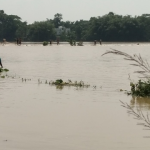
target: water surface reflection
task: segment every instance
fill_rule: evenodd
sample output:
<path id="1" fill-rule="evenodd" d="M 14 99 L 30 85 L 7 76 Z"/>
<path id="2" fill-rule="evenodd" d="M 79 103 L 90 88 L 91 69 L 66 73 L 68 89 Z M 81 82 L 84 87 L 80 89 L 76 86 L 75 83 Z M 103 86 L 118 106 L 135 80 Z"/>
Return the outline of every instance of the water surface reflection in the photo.
<path id="1" fill-rule="evenodd" d="M 143 110 L 150 110 L 150 98 L 134 97 L 132 97 L 131 101 L 130 105 L 131 103 L 131 106 L 138 107 Z"/>

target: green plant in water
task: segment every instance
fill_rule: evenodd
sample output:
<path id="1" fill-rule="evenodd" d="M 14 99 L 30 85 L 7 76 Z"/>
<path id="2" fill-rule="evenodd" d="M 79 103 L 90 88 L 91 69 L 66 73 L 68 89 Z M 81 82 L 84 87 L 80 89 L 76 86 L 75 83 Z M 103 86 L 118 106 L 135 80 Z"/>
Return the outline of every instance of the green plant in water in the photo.
<path id="1" fill-rule="evenodd" d="M 6 72 L 10 71 L 8 69 L 4 69 L 5 73 Z"/>
<path id="2" fill-rule="evenodd" d="M 69 82 L 65 82 L 61 79 L 57 79 L 54 83 L 54 81 L 49 82 L 49 85 L 54 85 L 65 86 L 69 86 L 82 87 L 87 87 L 87 88 L 91 85 L 86 84 L 85 85 L 83 81 L 77 82 L 76 80 L 74 83 L 70 80 L 67 81 Z"/>
<path id="3" fill-rule="evenodd" d="M 55 82 L 56 85 L 62 84 L 63 82 L 63 80 L 61 79 L 57 79 Z"/>
<path id="4" fill-rule="evenodd" d="M 130 84 L 131 88 L 131 92 L 128 92 L 129 95 L 132 95 L 140 97 L 150 97 L 150 80 L 144 81 L 139 80 L 136 84 L 135 84 L 131 82 Z"/>
<path id="5" fill-rule="evenodd" d="M 47 40 L 46 42 L 45 40 L 43 43 L 43 46 L 47 46 L 48 44 Z"/>
<path id="6" fill-rule="evenodd" d="M 76 46 L 76 41 L 71 39 L 70 38 L 69 43 L 71 46 Z"/>
<path id="7" fill-rule="evenodd" d="M 0 72 L 8 72 L 10 70 L 6 69 L 0 68 Z"/>

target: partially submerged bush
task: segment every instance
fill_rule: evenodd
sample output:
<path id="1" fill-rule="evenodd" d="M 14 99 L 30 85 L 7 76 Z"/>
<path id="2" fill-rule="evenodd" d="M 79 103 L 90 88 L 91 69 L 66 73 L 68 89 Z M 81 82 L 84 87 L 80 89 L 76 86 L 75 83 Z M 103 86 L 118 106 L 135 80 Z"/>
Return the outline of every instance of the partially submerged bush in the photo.
<path id="1" fill-rule="evenodd" d="M 56 85 L 59 85 L 63 83 L 63 80 L 61 79 L 57 79 L 55 82 Z"/>
<path id="2" fill-rule="evenodd" d="M 131 94 L 132 95 L 140 97 L 150 97 L 150 80 L 144 81 L 139 80 L 139 81 L 135 84 L 131 82 L 130 84 L 131 88 L 131 92 L 128 92 L 129 96 Z"/>
<path id="3" fill-rule="evenodd" d="M 86 84 L 85 85 L 83 81 L 77 82 L 78 81 L 73 82 L 70 80 L 67 81 L 69 82 L 65 82 L 61 79 L 57 79 L 56 81 L 52 81 L 48 83 L 52 85 L 66 86 L 70 86 L 83 87 L 88 87 L 91 85 Z"/>
<path id="4" fill-rule="evenodd" d="M 76 41 L 75 40 L 71 40 L 71 38 L 69 42 L 71 46 L 76 46 Z"/>
<path id="5" fill-rule="evenodd" d="M 0 68 L 0 72 L 8 72 L 10 70 L 6 69 Z"/>
<path id="6" fill-rule="evenodd" d="M 43 43 L 43 46 L 47 46 L 48 44 L 47 40 L 46 42 L 45 40 Z"/>

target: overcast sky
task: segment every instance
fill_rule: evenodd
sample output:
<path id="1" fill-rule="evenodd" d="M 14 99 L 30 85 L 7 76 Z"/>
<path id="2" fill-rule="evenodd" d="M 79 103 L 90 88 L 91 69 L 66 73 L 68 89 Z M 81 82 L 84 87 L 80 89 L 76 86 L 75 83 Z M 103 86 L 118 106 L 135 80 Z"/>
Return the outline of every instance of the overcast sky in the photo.
<path id="1" fill-rule="evenodd" d="M 137 15 L 141 15 L 145 13 L 150 13 L 150 0 L 0 0 L 0 10 L 4 10 L 6 14 L 12 15 L 11 14 L 20 16 L 22 19 L 22 21 L 27 21 L 28 23 L 32 23 L 35 21 L 41 21 L 46 20 L 46 18 L 50 19 L 54 19 L 54 14 L 59 13 L 63 14 L 63 20 L 65 21 L 69 20 L 70 21 L 74 21 L 82 19 L 87 20 L 91 19 L 89 18 L 91 17 L 95 17 L 104 15 L 110 12 L 114 12 L 115 14 L 124 15 L 130 15 L 134 16 Z"/>

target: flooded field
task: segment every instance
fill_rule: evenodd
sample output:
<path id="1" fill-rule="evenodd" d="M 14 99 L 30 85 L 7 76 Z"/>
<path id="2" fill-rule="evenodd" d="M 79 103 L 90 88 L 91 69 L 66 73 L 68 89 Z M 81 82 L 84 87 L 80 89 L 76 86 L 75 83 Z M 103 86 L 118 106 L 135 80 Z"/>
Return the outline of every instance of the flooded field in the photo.
<path id="1" fill-rule="evenodd" d="M 30 44 L 19 46 L 9 44 L 4 46 L 0 45 L 0 57 L 2 58 L 3 66 L 11 71 L 6 74 L 10 77 L 0 78 L 0 148 L 3 150 L 129 150 L 149 150 L 150 146 L 150 131 L 144 127 L 136 124 L 142 121 L 135 120 L 133 116 L 128 114 L 126 109 L 122 107 L 120 101 L 126 102 L 134 108 L 138 107 L 145 113 L 149 113 L 150 109 L 150 99 L 135 99 L 121 92 L 120 89 L 126 90 L 130 90 L 130 84 L 129 77 L 137 82 L 139 76 L 133 72 L 140 69 L 129 65 L 131 63 L 124 60 L 122 56 L 109 55 L 101 56 L 103 53 L 112 48 L 131 54 L 140 54 L 150 62 L 150 44 L 142 44 L 138 45 L 134 43 L 122 44 L 111 44 L 107 44 L 94 46 L 87 44 L 82 47 L 72 47 L 66 44 L 49 46 L 44 47 L 38 44 Z M 62 79 L 65 81 L 83 81 L 91 86 L 86 88 L 70 86 L 65 86 L 61 88 L 44 83 L 57 79 Z M 40 85 L 38 80 L 40 80 Z"/>

